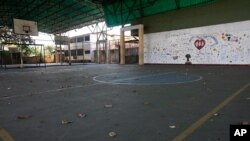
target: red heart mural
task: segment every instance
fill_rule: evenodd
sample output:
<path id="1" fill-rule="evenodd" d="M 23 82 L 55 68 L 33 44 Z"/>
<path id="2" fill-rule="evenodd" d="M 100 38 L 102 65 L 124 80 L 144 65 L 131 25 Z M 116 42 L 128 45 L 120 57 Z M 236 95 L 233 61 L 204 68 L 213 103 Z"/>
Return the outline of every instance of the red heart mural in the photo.
<path id="1" fill-rule="evenodd" d="M 205 46 L 206 43 L 204 39 L 197 39 L 194 43 L 195 47 L 200 50 L 201 49 Z"/>

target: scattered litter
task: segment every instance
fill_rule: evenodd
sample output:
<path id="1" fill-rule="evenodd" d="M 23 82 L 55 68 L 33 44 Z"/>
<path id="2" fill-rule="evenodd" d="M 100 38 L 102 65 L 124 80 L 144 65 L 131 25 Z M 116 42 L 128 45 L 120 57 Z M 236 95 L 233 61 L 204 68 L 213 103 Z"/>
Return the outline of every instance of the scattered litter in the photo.
<path id="1" fill-rule="evenodd" d="M 31 118 L 31 115 L 23 114 L 24 115 L 20 115 L 16 118 L 21 119 L 26 119 Z"/>
<path id="2" fill-rule="evenodd" d="M 176 128 L 176 126 L 175 125 L 171 125 L 171 126 L 168 127 L 172 129 Z"/>
<path id="3" fill-rule="evenodd" d="M 214 116 L 219 116 L 219 113 L 215 113 L 215 114 L 212 115 Z"/>
<path id="4" fill-rule="evenodd" d="M 73 123 L 73 121 L 63 120 L 62 119 L 61 124 L 68 124 Z"/>
<path id="5" fill-rule="evenodd" d="M 104 108 L 112 108 L 114 106 L 111 104 L 106 104 L 105 103 Z"/>
<path id="6" fill-rule="evenodd" d="M 9 90 L 12 88 L 9 88 L 11 87 L 7 88 Z"/>
<path id="7" fill-rule="evenodd" d="M 87 115 L 84 113 L 78 113 L 78 117 L 81 118 L 85 118 Z"/>
<path id="8" fill-rule="evenodd" d="M 243 125 L 250 125 L 249 122 L 245 121 L 244 121 L 240 124 Z"/>
<path id="9" fill-rule="evenodd" d="M 111 131 L 110 133 L 109 131 L 109 136 L 112 137 L 116 137 L 117 135 L 117 133 L 113 131 Z"/>

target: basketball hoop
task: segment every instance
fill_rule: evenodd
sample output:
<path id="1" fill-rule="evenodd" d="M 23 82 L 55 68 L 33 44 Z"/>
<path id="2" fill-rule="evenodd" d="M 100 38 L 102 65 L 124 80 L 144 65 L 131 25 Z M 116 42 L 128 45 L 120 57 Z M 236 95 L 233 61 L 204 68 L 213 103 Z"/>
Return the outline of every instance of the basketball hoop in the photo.
<path id="1" fill-rule="evenodd" d="M 20 19 L 15 19 L 15 18 L 13 19 L 14 25 L 14 33 L 23 35 L 38 36 L 38 31 L 37 22 L 33 21 L 24 20 Z"/>
<path id="2" fill-rule="evenodd" d="M 23 30 L 27 35 L 30 31 L 30 26 L 27 26 L 23 25 Z"/>

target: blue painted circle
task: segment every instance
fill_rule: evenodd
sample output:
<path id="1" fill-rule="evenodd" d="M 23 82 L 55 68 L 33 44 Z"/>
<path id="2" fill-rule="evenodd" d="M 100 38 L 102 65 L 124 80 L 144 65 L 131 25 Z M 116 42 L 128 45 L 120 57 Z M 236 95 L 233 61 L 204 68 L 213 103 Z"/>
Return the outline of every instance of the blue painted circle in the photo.
<path id="1" fill-rule="evenodd" d="M 137 85 L 151 85 L 168 84 L 172 84 L 185 83 L 197 81 L 201 80 L 203 78 L 200 76 L 188 73 L 176 72 L 168 72 L 164 73 L 150 72 L 122 72 L 120 73 L 115 73 L 102 75 L 95 77 L 94 76 L 94 80 L 102 83 L 118 84 Z"/>

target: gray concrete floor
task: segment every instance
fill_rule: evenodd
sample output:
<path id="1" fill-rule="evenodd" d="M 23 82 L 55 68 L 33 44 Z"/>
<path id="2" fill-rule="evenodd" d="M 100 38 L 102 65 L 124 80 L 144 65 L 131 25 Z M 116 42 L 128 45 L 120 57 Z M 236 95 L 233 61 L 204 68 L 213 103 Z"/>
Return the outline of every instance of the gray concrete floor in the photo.
<path id="1" fill-rule="evenodd" d="M 112 140 L 121 141 L 168 141 L 172 140 L 200 118 L 237 91 L 241 89 L 244 85 L 250 82 L 250 66 L 191 66 L 157 65 L 146 65 L 142 66 L 134 65 L 111 65 L 89 64 L 90 65 L 60 66 L 41 68 L 14 69 L 0 70 L 0 128 L 8 132 L 11 137 L 16 141 L 108 141 Z M 229 124 L 239 124 L 244 121 L 250 123 L 250 87 L 247 87 L 236 97 L 226 105 L 218 112 L 218 116 L 211 116 L 206 122 L 185 138 L 188 141 L 229 141 Z M 162 73 L 174 71 L 177 72 L 186 72 L 202 76 L 202 80 L 190 83 L 176 84 L 148 85 L 132 85 L 101 83 L 93 80 L 94 77 L 106 74 L 122 72 L 144 72 L 147 71 Z M 87 118 L 79 118 L 76 114 L 82 112 L 87 114 Z M 113 138 L 107 134 L 111 131 L 117 132 L 117 136 Z M 21 115 L 31 115 L 26 119 L 17 119 Z M 113 108 L 104 108 L 104 104 L 112 104 Z M 62 120 L 73 121 L 69 124 L 62 124 Z"/>

